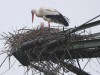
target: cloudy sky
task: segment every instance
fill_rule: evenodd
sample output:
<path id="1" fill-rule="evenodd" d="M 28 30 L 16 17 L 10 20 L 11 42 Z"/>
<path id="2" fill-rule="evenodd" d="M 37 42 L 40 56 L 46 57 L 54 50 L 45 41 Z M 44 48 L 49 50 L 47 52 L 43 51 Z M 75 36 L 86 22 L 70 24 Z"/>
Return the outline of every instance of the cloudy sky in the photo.
<path id="1" fill-rule="evenodd" d="M 34 9 L 39 9 L 41 7 L 49 7 L 57 9 L 58 11 L 62 13 L 62 14 L 70 19 L 70 24 L 69 24 L 70 26 L 68 27 L 73 27 L 78 26 L 89 20 L 94 17 L 100 14 L 100 0 L 0 0 L 0 34 L 2 34 L 2 32 L 14 31 L 12 30 L 17 29 L 21 29 L 23 27 L 28 26 L 26 27 L 30 28 L 34 27 L 40 24 L 40 22 L 44 22 L 46 24 L 48 23 L 46 22 L 42 19 L 35 17 L 34 23 L 32 25 L 31 18 L 31 9 L 36 8 Z M 3 75 L 23 75 L 24 71 L 23 67 L 18 67 L 19 63 L 17 62 L 13 68 Z M 92 64 L 92 66 L 94 69 L 89 68 L 91 67 L 87 67 L 86 71 L 87 70 L 94 75 L 96 74 L 94 73 L 98 73 L 96 75 L 98 74 L 99 75 L 100 73 L 99 74 L 100 70 L 99 72 L 100 67 L 98 70 L 97 66 L 93 66 Z M 3 66 L 1 70 L 0 68 L 0 74 L 4 72 L 4 71 L 8 69 L 8 61 L 6 61 L 6 62 Z M 100 30 L 99 27 L 95 27 L 92 31 L 92 32 L 96 32 Z M 0 63 L 2 62 L 5 57 L 5 55 L 1 55 L 3 56 L 0 56 Z M 0 44 L 0 49 L 3 49 L 3 45 L 2 41 L 0 42 L 1 46 Z M 95 70 L 97 67 L 97 69 L 95 72 L 94 68 Z M 93 62 L 90 63 L 93 64 Z M 13 59 L 12 61 L 14 62 Z M 98 19 L 100 19 L 99 17 Z M 54 25 L 53 23 L 52 25 Z"/>

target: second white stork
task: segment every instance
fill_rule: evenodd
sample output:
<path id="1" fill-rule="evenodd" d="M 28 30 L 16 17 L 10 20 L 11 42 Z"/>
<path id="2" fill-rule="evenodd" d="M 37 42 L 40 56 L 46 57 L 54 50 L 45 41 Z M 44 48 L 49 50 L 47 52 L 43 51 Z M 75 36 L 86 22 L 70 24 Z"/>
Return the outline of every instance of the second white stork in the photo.
<path id="1" fill-rule="evenodd" d="M 38 17 L 40 17 L 44 19 L 44 20 L 48 22 L 49 28 L 50 26 L 50 22 L 52 22 L 62 24 L 65 26 L 69 26 L 68 22 L 68 18 L 67 18 L 61 14 L 61 13 L 54 9 L 48 8 L 42 8 L 44 7 L 41 8 L 37 11 L 36 9 L 32 9 L 31 11 L 32 15 L 32 23 L 34 18 L 34 14 Z"/>

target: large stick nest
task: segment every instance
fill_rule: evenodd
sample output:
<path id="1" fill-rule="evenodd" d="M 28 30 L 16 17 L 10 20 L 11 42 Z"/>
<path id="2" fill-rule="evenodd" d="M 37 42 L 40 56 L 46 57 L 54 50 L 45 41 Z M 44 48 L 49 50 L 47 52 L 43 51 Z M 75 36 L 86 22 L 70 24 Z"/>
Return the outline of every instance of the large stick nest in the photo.
<path id="1" fill-rule="evenodd" d="M 19 30 L 14 33 L 10 33 L 9 31 L 9 35 L 3 36 L 6 41 L 6 45 L 8 45 L 10 54 L 11 54 L 17 58 L 17 59 L 22 65 L 27 66 L 33 67 L 38 70 L 38 71 L 43 72 L 48 75 L 51 74 L 49 75 L 56 75 L 60 74 L 61 70 L 65 71 L 63 72 L 68 72 L 68 71 L 65 67 L 61 65 L 60 61 L 66 61 L 68 63 L 72 63 L 72 65 L 75 61 L 71 59 L 69 60 L 70 59 L 66 59 L 66 57 L 70 57 L 71 58 L 71 56 L 67 48 L 67 50 L 63 49 L 67 46 L 71 45 L 71 42 L 74 41 L 78 41 L 83 39 L 84 37 L 81 36 L 77 34 L 67 35 L 62 31 L 61 31 L 58 29 L 52 28 L 42 27 L 38 29 L 24 29 L 24 28 Z M 62 51 L 58 49 L 62 49 L 64 51 Z M 32 41 L 32 45 L 30 45 L 31 43 Z M 67 55 L 66 53 L 67 51 Z M 49 74 L 47 74 L 48 72 Z M 28 45 L 30 46 L 27 46 Z"/>

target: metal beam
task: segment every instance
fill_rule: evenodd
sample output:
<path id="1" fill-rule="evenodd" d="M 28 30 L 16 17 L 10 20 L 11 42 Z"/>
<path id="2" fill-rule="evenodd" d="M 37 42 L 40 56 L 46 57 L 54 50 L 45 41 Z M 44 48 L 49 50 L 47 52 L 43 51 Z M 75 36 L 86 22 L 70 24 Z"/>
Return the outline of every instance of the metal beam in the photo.
<path id="1" fill-rule="evenodd" d="M 64 59 L 77 59 L 90 58 L 95 58 L 100 57 L 100 49 L 98 48 L 99 49 L 94 48 L 96 49 L 85 49 L 73 50 L 75 49 L 71 50 L 66 50 L 68 49 L 57 51 L 55 52 L 56 56 L 58 56 L 58 59 L 61 59 L 59 57 L 64 57 Z M 58 50 L 59 50 L 59 49 L 58 48 Z"/>
<path id="2" fill-rule="evenodd" d="M 87 48 L 100 47 L 100 39 L 96 39 L 92 40 L 87 40 L 75 42 L 72 42 L 72 43 L 69 49 L 80 49 Z"/>
<path id="3" fill-rule="evenodd" d="M 71 33 L 75 32 L 85 29 L 99 25 L 100 25 L 100 20 L 86 24 L 84 24 L 73 29 L 68 33 Z M 66 31 L 68 31 L 67 29 Z"/>
<path id="4" fill-rule="evenodd" d="M 84 71 L 73 65 L 65 62 L 60 62 L 61 64 L 62 65 L 70 71 L 78 75 L 90 75 L 90 74 Z"/>

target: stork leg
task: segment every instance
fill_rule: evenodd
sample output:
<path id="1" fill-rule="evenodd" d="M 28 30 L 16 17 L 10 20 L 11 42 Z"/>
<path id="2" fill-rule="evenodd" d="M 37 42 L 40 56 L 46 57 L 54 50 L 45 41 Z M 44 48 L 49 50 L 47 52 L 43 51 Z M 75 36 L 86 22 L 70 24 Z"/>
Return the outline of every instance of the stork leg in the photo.
<path id="1" fill-rule="evenodd" d="M 48 26 L 50 29 L 50 22 L 48 22 Z"/>

